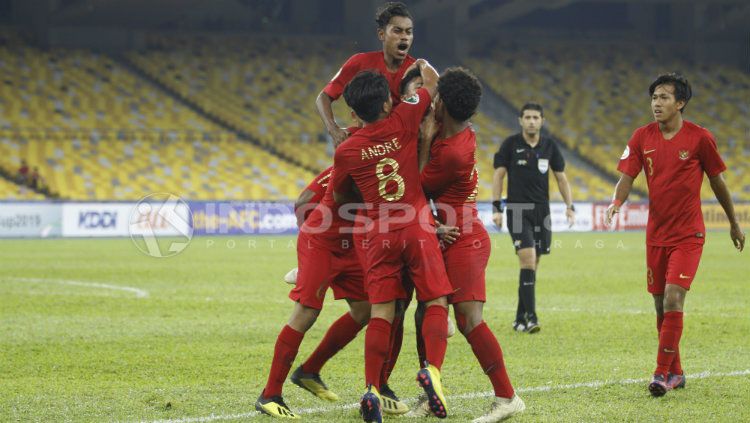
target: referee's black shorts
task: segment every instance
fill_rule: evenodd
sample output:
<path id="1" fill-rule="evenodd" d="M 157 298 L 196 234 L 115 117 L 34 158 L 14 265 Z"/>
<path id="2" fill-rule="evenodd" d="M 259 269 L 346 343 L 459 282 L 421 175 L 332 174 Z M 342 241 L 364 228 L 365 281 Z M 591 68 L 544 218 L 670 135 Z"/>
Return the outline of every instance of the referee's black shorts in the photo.
<path id="1" fill-rule="evenodd" d="M 539 204 L 527 203 L 508 203 L 506 206 L 507 222 L 508 228 L 516 250 L 535 247 L 537 256 L 551 253 L 550 252 L 552 234 L 551 227 L 550 207 L 548 203 Z"/>

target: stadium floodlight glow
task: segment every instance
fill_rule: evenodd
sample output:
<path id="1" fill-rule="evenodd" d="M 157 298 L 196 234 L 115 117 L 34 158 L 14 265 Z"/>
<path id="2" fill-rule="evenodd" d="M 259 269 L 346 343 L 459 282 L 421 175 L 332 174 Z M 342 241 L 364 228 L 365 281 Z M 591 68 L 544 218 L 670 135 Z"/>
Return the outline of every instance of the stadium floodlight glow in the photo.
<path id="1" fill-rule="evenodd" d="M 187 247 L 192 239 L 193 234 L 192 215 L 188 204 L 179 197 L 170 193 L 154 193 L 142 198 L 131 210 L 128 228 L 131 239 L 138 249 L 146 255 L 157 258 L 164 258 L 177 255 Z"/>

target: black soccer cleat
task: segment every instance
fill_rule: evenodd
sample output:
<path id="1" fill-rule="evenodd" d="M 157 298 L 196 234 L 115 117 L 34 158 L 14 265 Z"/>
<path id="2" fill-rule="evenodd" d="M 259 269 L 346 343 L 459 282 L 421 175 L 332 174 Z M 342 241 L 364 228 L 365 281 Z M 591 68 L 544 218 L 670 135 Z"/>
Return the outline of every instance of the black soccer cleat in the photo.
<path id="1" fill-rule="evenodd" d="M 255 404 L 256 410 L 263 414 L 277 418 L 300 419 L 300 417 L 291 411 L 289 407 L 285 403 L 281 396 L 277 396 L 266 398 L 261 394 Z"/>
<path id="2" fill-rule="evenodd" d="M 648 386 L 648 388 L 652 396 L 657 397 L 664 396 L 669 389 L 669 387 L 666 382 L 664 375 L 658 374 L 659 375 L 654 375 L 651 382 Z"/>

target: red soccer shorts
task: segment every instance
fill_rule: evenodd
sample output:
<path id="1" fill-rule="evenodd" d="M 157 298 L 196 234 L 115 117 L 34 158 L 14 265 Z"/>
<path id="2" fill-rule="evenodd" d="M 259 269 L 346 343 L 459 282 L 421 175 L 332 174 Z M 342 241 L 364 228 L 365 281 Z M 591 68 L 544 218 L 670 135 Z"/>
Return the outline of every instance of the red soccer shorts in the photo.
<path id="1" fill-rule="evenodd" d="M 367 272 L 365 284 L 370 303 L 374 304 L 390 302 L 394 300 L 407 298 L 407 292 L 402 281 L 402 270 L 406 269 L 415 287 L 418 300 L 424 302 L 433 300 L 451 293 L 452 289 L 448 279 L 434 228 L 424 228 L 419 223 L 398 230 L 385 233 L 376 233 L 370 236 L 367 251 Z"/>
<path id="2" fill-rule="evenodd" d="M 647 245 L 647 276 L 648 292 L 654 295 L 663 295 L 664 293 L 666 284 L 675 284 L 687 290 L 689 290 L 698 268 L 703 248 L 703 244 L 682 244 L 676 246 L 664 247 Z"/>
<path id="3" fill-rule="evenodd" d="M 364 301 L 368 299 L 364 287 L 364 278 L 361 264 L 358 258 L 351 238 L 335 239 L 327 239 L 303 232 L 299 234 L 297 245 L 298 271 L 297 282 L 294 288 L 289 292 L 289 298 L 307 307 L 321 310 L 328 286 L 332 288 L 335 299 L 349 299 L 357 301 Z"/>
<path id="4" fill-rule="evenodd" d="M 453 294 L 449 296 L 449 302 L 453 304 L 468 301 L 486 301 L 486 294 L 485 271 L 489 260 L 491 249 L 491 241 L 486 231 L 482 226 L 481 231 L 475 231 L 472 235 L 460 236 L 454 244 L 447 245 L 443 252 L 443 256 L 449 280 L 454 290 Z"/>

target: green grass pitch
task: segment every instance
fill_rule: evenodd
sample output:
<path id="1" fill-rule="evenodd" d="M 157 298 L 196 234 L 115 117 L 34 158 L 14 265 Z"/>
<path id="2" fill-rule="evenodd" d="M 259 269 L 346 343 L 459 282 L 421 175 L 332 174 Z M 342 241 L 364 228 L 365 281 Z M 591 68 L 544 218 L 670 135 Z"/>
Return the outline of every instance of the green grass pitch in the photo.
<path id="1" fill-rule="evenodd" d="M 85 240 L 0 240 L 0 421 L 141 421 L 170 420 L 176 422 L 261 420 L 252 406 L 266 380 L 275 339 L 292 308 L 282 276 L 296 264 L 293 236 L 196 238 L 181 255 L 160 260 L 141 255 L 129 239 Z M 537 299 L 542 331 L 537 336 L 512 332 L 517 286 L 517 261 L 507 236 L 493 236 L 493 252 L 487 276 L 488 298 L 484 317 L 502 344 L 510 376 L 528 408 L 514 421 L 750 421 L 750 318 L 747 252 L 738 255 L 725 232 L 710 233 L 699 273 L 686 302 L 685 328 L 681 345 L 683 365 L 688 375 L 687 388 L 658 399 L 650 398 L 645 384 L 654 367 L 657 342 L 652 298 L 646 293 L 644 233 L 555 234 L 556 249 L 542 260 L 538 278 Z M 357 421 L 356 404 L 363 390 L 363 333 L 323 369 L 323 378 L 343 399 L 337 404 L 323 403 L 290 383 L 285 384 L 285 400 L 308 421 Z M 450 421 L 467 421 L 487 411 L 491 387 L 461 334 L 450 339 L 443 375 L 449 403 Z M 419 392 L 414 377 L 417 369 L 413 321 L 408 317 L 403 351 L 390 385 L 410 403 Z M 345 303 L 330 300 L 301 346 L 297 364 L 311 352 L 331 322 L 346 310 Z"/>

